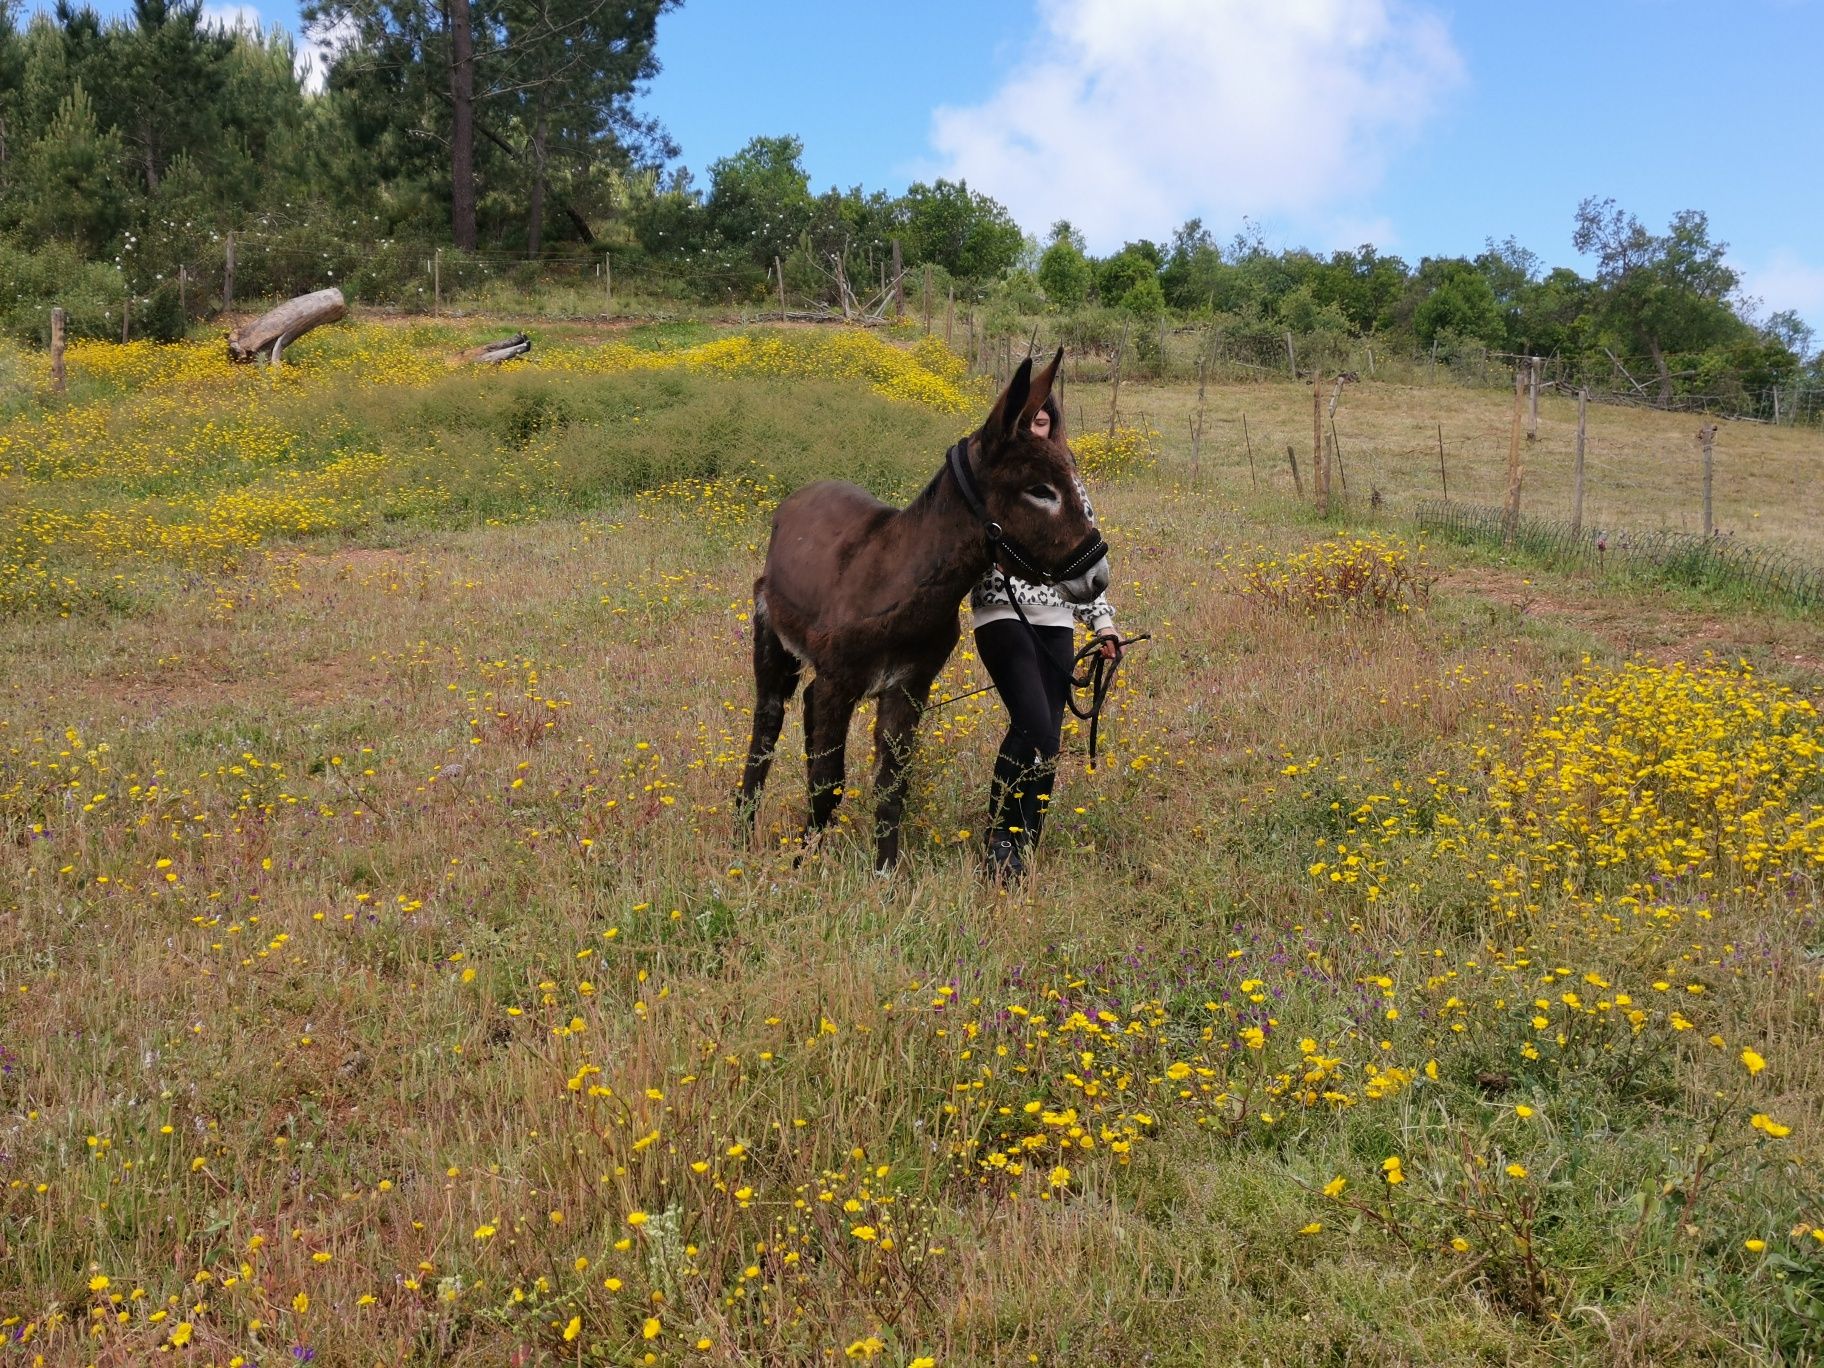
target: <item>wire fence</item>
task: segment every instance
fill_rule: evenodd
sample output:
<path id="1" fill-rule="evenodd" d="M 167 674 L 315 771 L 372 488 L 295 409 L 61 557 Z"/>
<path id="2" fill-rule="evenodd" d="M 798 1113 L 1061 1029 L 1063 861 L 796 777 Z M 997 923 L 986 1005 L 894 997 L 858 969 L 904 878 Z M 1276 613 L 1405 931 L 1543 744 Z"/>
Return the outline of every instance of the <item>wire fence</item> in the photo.
<path id="1" fill-rule="evenodd" d="M 1515 547 L 1548 563 L 1607 570 L 1612 566 L 1645 566 L 1662 578 L 1700 588 L 1743 587 L 1807 608 L 1824 608 L 1824 568 L 1776 548 L 1746 544 L 1729 535 L 1702 536 L 1685 531 L 1574 527 L 1567 522 L 1522 515 L 1510 522 L 1503 509 L 1444 500 L 1424 500 L 1416 507 L 1418 528 L 1463 543 Z"/>

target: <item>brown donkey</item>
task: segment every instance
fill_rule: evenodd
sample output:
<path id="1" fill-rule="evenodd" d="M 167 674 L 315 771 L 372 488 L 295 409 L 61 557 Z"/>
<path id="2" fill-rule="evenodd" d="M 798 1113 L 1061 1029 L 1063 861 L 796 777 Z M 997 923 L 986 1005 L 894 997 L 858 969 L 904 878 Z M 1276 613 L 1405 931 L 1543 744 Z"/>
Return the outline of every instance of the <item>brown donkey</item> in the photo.
<path id="1" fill-rule="evenodd" d="M 904 510 L 891 508 L 851 483 L 821 480 L 790 495 L 776 511 L 763 573 L 755 583 L 753 624 L 756 695 L 752 736 L 738 800 L 743 828 L 751 832 L 757 800 L 770 768 L 788 702 L 807 663 L 815 672 L 803 699 L 811 810 L 803 836 L 807 841 L 829 823 L 839 800 L 845 772 L 845 749 L 853 710 L 863 697 L 876 697 L 876 867 L 884 873 L 897 863 L 907 764 L 930 687 L 958 640 L 960 602 L 991 564 L 1030 582 L 1054 583 L 1072 601 L 1091 602 L 1108 584 L 1107 550 L 1083 505 L 1060 424 L 1043 440 L 1030 433 L 1030 420 L 1049 397 L 1063 354 L 1061 349 L 1045 369 L 1033 376 L 1031 358 L 1021 364 L 978 431 L 949 450 L 944 467 Z"/>

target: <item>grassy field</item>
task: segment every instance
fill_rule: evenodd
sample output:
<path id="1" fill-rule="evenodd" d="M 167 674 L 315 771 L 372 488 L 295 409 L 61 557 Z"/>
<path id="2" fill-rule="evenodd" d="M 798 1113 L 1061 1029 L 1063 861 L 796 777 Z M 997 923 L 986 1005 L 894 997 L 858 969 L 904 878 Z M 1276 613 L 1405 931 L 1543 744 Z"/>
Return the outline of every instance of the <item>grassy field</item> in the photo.
<path id="1" fill-rule="evenodd" d="M 1495 495 L 1510 401 L 1456 390 L 1350 386 L 1337 413 L 1354 510 L 1326 526 L 1279 488 L 1286 441 L 1309 443 L 1309 390 L 1289 385 L 1213 389 L 1198 487 L 1189 487 L 1186 387 L 1122 389 L 1132 428 L 1079 445 L 1114 554 L 1122 625 L 1155 634 L 1125 669 L 1093 773 L 1074 722 L 1037 876 L 998 892 L 975 875 L 987 776 L 1003 718 L 991 694 L 941 707 L 924 726 L 900 875 L 872 876 L 864 740 L 838 838 L 794 865 L 803 776 L 794 717 L 752 849 L 733 843 L 730 803 L 748 730 L 748 598 L 771 501 L 812 474 L 841 474 L 895 497 L 921 485 L 985 397 L 941 348 L 812 330 L 724 337 L 701 328 L 542 336 L 531 365 L 480 373 L 443 364 L 482 330 L 408 326 L 313 333 L 274 375 L 221 364 L 217 346 L 78 350 L 67 403 L 14 387 L 0 407 L 0 1363 L 531 1363 L 1786 1364 L 1824 1357 L 1824 718 L 1824 624 L 1777 605 L 1621 577 L 1568 577 L 1402 532 L 1444 423 L 1454 496 Z M 1719 522 L 1804 549 L 1816 436 L 1731 425 Z M 1689 422 L 1605 409 L 1590 496 L 1619 521 L 1681 516 Z M 1535 495 L 1553 499 L 1566 414 L 1547 404 Z M 946 699 L 983 682 L 965 649 L 939 682 Z M 1251 489 L 1237 419 L 1246 411 L 1262 484 Z M 1074 386 L 1090 430 L 1107 396 Z"/>
<path id="2" fill-rule="evenodd" d="M 1363 502 L 1377 489 L 1396 515 L 1447 492 L 1451 499 L 1499 505 L 1505 497 L 1513 404 L 1510 394 L 1442 384 L 1345 384 L 1333 419 L 1351 495 Z M 1585 523 L 1596 528 L 1702 530 L 1702 459 L 1696 436 L 1702 416 L 1591 404 L 1587 417 Z M 1814 429 L 1723 421 L 1714 448 L 1713 526 L 1724 535 L 1782 549 L 1824 564 L 1824 521 L 1815 516 L 1824 494 L 1824 436 Z M 1248 489 L 1248 447 L 1253 447 L 1256 487 L 1291 497 L 1294 483 L 1284 449 L 1293 443 L 1307 489 L 1311 485 L 1312 409 L 1309 386 L 1274 382 L 1210 388 L 1199 465 L 1216 490 Z M 1576 399 L 1547 394 L 1541 397 L 1537 439 L 1523 445 L 1523 511 L 1568 522 L 1573 509 Z M 1175 458 L 1174 474 L 1188 483 L 1195 385 L 1139 386 L 1124 382 L 1119 402 L 1124 418 L 1157 428 Z M 1072 390 L 1069 415 L 1080 430 L 1107 429 L 1108 384 L 1097 380 Z M 1440 477 L 1440 435 L 1446 460 Z"/>

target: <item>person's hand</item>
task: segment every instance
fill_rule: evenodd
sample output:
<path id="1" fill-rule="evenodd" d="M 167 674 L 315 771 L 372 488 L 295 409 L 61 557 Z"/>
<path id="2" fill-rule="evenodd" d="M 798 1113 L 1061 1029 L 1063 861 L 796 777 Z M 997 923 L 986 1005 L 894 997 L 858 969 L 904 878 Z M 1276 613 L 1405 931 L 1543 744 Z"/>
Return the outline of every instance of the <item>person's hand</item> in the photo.
<path id="1" fill-rule="evenodd" d="M 1118 662 L 1122 654 L 1119 635 L 1112 627 L 1105 630 L 1098 635 L 1099 656 L 1112 663 Z"/>

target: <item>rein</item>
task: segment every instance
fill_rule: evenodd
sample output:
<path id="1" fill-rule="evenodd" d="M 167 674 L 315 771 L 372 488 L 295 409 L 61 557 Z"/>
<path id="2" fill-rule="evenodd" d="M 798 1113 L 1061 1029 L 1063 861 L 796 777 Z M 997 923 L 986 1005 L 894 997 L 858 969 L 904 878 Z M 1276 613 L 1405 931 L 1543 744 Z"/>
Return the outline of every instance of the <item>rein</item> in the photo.
<path id="1" fill-rule="evenodd" d="M 1112 690 L 1126 647 L 1151 640 L 1150 633 L 1140 633 L 1131 637 L 1116 637 L 1117 654 L 1112 661 L 1104 657 L 1100 650 L 1104 638 L 1094 638 L 1073 656 L 1071 669 L 1061 673 L 1066 686 L 1065 702 L 1070 712 L 1079 719 L 1089 721 L 1088 761 L 1090 770 L 1094 770 L 1098 744 L 1100 715 L 1108 693 Z M 1054 672 L 1058 671 L 1055 661 L 1042 647 L 1036 629 L 1026 616 L 1010 585 L 1007 597 L 1020 621 L 1031 636 L 1036 654 Z M 1085 689 L 1091 691 L 1088 707 L 1079 706 L 1075 695 Z M 1075 668 L 1087 659 L 1089 663 L 1087 670 L 1079 676 Z"/>

